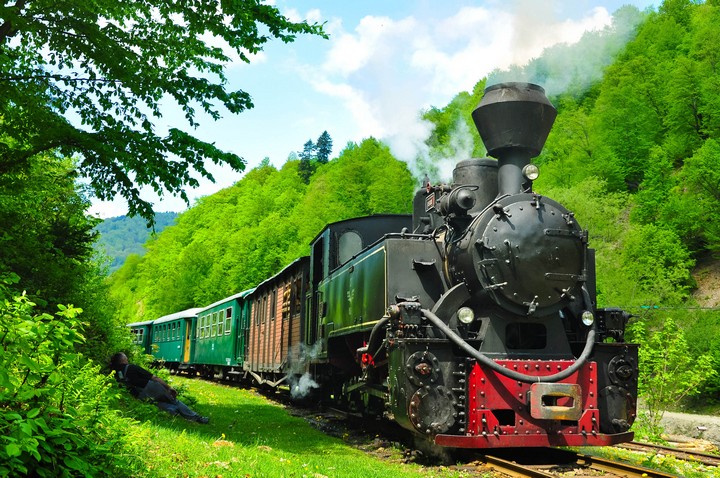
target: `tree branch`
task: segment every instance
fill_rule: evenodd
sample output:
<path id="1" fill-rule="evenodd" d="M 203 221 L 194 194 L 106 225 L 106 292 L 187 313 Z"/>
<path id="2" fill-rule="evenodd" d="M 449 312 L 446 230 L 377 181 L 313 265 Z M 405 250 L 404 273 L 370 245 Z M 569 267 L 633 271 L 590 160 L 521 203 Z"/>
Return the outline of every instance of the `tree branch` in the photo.
<path id="1" fill-rule="evenodd" d="M 13 36 L 18 31 L 13 29 L 13 26 L 10 20 L 6 20 L 0 27 L 0 43 L 4 43 L 6 39 Z M 17 10 L 19 17 L 19 14 L 26 4 L 26 0 L 17 0 L 14 6 L 5 9 L 8 10 L 13 9 Z"/>

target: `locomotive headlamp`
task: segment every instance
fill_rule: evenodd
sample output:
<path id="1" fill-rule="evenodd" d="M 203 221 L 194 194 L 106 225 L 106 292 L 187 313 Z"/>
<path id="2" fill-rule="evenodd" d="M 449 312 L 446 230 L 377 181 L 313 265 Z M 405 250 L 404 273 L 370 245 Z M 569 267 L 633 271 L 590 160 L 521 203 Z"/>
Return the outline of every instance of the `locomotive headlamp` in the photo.
<path id="1" fill-rule="evenodd" d="M 595 318 L 592 312 L 587 310 L 582 313 L 581 318 L 582 321 L 584 325 L 588 326 L 588 327 L 592 325 L 595 319 Z"/>
<path id="2" fill-rule="evenodd" d="M 462 307 L 457 311 L 458 320 L 462 323 L 467 325 L 473 322 L 475 318 L 474 312 L 471 308 L 467 307 Z"/>
<path id="3" fill-rule="evenodd" d="M 537 179 L 539 176 L 539 169 L 536 165 L 532 164 L 528 164 L 523 167 L 522 173 L 527 180 L 533 181 Z"/>

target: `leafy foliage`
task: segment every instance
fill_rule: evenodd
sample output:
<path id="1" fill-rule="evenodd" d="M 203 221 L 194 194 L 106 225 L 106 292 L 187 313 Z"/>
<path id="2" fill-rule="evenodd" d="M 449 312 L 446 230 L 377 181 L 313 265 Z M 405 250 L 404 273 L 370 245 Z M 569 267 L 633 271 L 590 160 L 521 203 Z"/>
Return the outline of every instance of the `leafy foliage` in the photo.
<path id="1" fill-rule="evenodd" d="M 323 34 L 321 26 L 290 22 L 275 7 L 259 0 L 208 2 L 134 2 L 130 3 L 32 0 L 15 2 L 4 6 L 0 15 L 0 173 L 25 169 L 29 158 L 43 152 L 57 151 L 66 156 L 79 155 L 78 170 L 89 179 L 93 191 L 100 199 L 110 199 L 118 193 L 128 200 L 130 216 L 138 214 L 152 221 L 152 206 L 140 197 L 139 187 L 150 186 L 158 193 L 164 190 L 187 199 L 183 187 L 198 185 L 192 170 L 211 179 L 204 162 L 225 163 L 240 171 L 245 166 L 241 158 L 231 153 L 226 153 L 174 126 L 165 133 L 157 133 L 152 120 L 162 116 L 161 103 L 172 98 L 191 127 L 197 126 L 199 111 L 216 121 L 220 116 L 220 105 L 235 114 L 253 106 L 250 95 L 242 90 L 228 91 L 224 69 L 234 54 L 245 63 L 273 37 L 289 43 L 298 34 Z"/>
<path id="2" fill-rule="evenodd" d="M 76 345 L 83 342 L 82 330 L 83 326 L 78 317 L 79 309 L 61 306 L 55 316 L 34 312 L 35 305 L 25 296 L 15 296 L 6 285 L 16 279 L 5 279 L 0 285 L 0 431 L 0 475 L 49 477 L 64 476 L 95 476 L 117 473 L 119 477 L 130 459 L 120 452 L 125 447 L 123 430 L 129 423 L 110 408 L 116 396 L 107 377 L 99 373 L 99 366 L 94 365 L 75 351 Z"/>
<path id="3" fill-rule="evenodd" d="M 643 418 L 647 423 L 652 438 L 658 438 L 661 432 L 660 421 L 665 410 L 676 404 L 685 397 L 699 393 L 701 384 L 717 374 L 711 357 L 707 354 L 696 356 L 691 355 L 683 330 L 670 318 L 665 318 L 662 328 L 658 330 L 649 330 L 645 324 L 639 321 L 633 323 L 633 335 L 643 345 L 639 351 L 640 372 L 639 383 L 639 393 L 645 402 L 647 409 Z"/>
<path id="4" fill-rule="evenodd" d="M 297 154 L 300 160 L 299 169 L 300 176 L 305 184 L 309 183 L 311 177 L 314 173 L 319 165 L 326 164 L 329 160 L 332 149 L 332 139 L 327 131 L 323 131 L 315 143 L 310 139 L 304 144 L 303 151 Z"/>
<path id="5" fill-rule="evenodd" d="M 47 154 L 30 159 L 26 172 L 7 173 L 0 176 L 0 223 L 4 225 L 0 241 L 0 272 L 12 272 L 23 278 L 23 286 L 33 298 L 41 298 L 53 304 L 70 301 L 89 271 L 94 237 L 92 230 L 97 221 L 85 216 L 83 212 L 89 203 L 76 193 L 75 178 L 71 161 L 61 162 Z"/>

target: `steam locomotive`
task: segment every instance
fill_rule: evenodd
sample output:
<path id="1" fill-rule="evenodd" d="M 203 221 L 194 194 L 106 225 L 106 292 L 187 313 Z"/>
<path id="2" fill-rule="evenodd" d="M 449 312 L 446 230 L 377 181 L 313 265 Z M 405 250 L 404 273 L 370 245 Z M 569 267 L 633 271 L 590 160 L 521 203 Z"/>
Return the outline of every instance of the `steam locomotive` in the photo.
<path id="1" fill-rule="evenodd" d="M 311 390 L 318 398 L 372 417 L 385 417 L 439 446 L 457 448 L 609 445 L 631 440 L 636 408 L 639 346 L 623 341 L 629 314 L 616 308 L 597 309 L 594 252 L 588 245 L 588 233 L 580 227 L 570 210 L 531 189 L 539 169 L 529 161 L 540 153 L 557 114 L 540 86 L 524 83 L 501 83 L 488 88 L 472 116 L 491 159 L 470 159 L 457 164 L 451 185 L 425 185 L 415 194 L 412 216 L 378 215 L 330 223 L 311 243 L 311 256 L 302 257 L 256 287 L 205 307 L 130 325 L 138 341 L 170 368 L 248 380 L 270 387 L 288 385 L 292 391 Z"/>

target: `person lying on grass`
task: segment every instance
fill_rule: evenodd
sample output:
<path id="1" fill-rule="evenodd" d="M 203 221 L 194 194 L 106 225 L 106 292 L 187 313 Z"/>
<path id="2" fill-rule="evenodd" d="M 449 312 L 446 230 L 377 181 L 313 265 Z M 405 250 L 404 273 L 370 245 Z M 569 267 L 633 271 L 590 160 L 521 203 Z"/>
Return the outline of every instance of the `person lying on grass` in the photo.
<path id="1" fill-rule="evenodd" d="M 177 398 L 177 392 L 163 380 L 142 367 L 129 363 L 126 354 L 119 352 L 112 356 L 110 366 L 115 372 L 116 380 L 129 389 L 130 393 L 138 399 L 150 399 L 161 409 L 173 415 L 179 415 L 188 420 L 204 424 L 209 423 L 209 418 L 202 416 L 191 409 Z"/>

